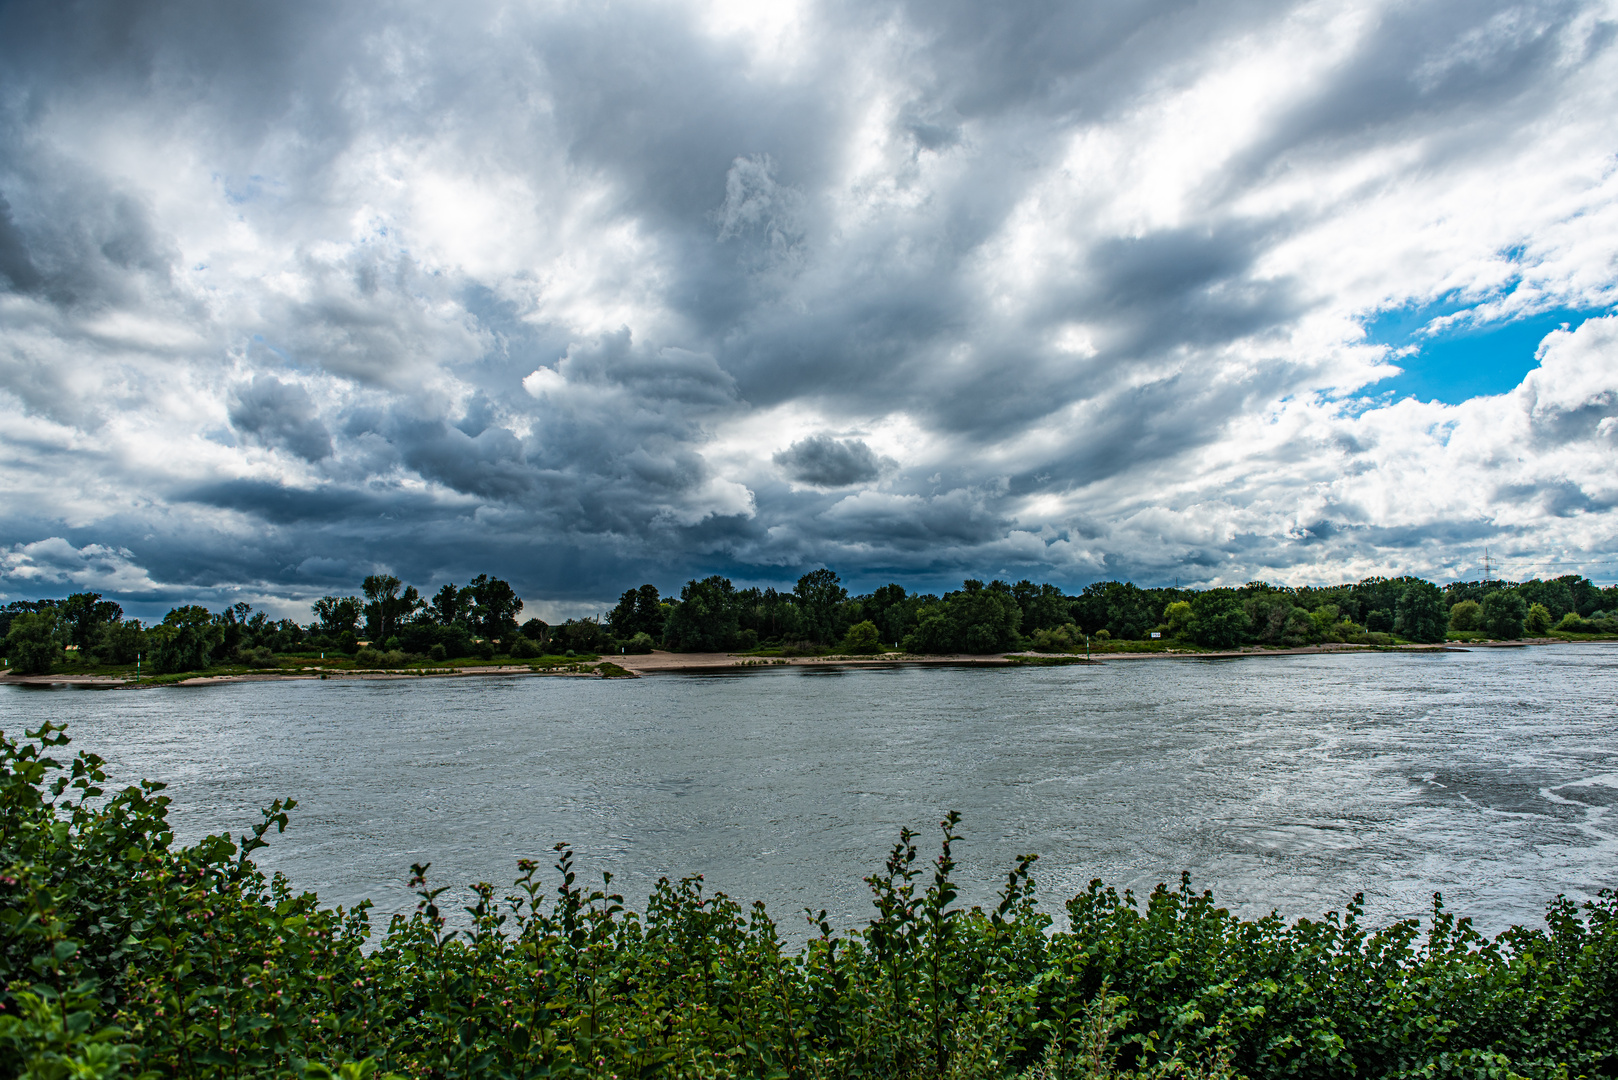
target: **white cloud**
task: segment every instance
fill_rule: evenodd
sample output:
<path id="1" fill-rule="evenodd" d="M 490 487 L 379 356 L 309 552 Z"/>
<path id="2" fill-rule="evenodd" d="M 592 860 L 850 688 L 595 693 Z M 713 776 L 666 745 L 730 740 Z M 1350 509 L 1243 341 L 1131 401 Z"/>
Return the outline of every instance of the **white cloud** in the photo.
<path id="1" fill-rule="evenodd" d="M 8 583 L 13 591 L 55 590 L 64 587 L 123 595 L 141 595 L 157 591 L 160 587 L 136 561 L 132 552 L 91 543 L 77 548 L 60 536 L 14 546 L 8 551 L 0 551 L 0 579 Z"/>

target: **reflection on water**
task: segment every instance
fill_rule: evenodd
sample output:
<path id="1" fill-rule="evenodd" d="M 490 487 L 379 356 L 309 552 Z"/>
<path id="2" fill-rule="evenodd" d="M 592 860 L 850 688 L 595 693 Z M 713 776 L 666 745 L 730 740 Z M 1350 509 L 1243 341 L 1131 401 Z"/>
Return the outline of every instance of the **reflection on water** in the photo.
<path id="1" fill-rule="evenodd" d="M 901 824 L 927 828 L 951 807 L 965 814 L 961 875 L 968 900 L 983 900 L 1019 852 L 1038 851 L 1042 895 L 1058 904 L 1094 876 L 1141 892 L 1184 871 L 1245 914 L 1317 915 L 1363 890 L 1373 917 L 1423 913 L 1434 889 L 1487 930 L 1536 919 L 1557 892 L 1581 898 L 1617 884 L 1618 647 L 1553 647 L 1413 655 L 1263 657 L 1230 663 L 1160 660 L 1053 669 L 754 670 L 727 676 L 661 676 L 632 681 L 509 679 L 261 683 L 129 692 L 0 691 L 0 724 L 10 733 L 44 718 L 68 722 L 77 747 L 102 753 L 115 780 L 164 779 L 182 837 L 248 826 L 274 797 L 297 797 L 293 826 L 260 860 L 333 903 L 372 897 L 381 911 L 409 910 L 408 865 L 429 860 L 438 883 L 512 880 L 515 860 L 572 841 L 585 869 L 609 869 L 630 900 L 643 897 L 657 876 L 695 874 L 746 902 L 761 898 L 795 938 L 800 909 L 827 907 L 845 925 L 868 913 L 862 877 L 878 869 Z"/>

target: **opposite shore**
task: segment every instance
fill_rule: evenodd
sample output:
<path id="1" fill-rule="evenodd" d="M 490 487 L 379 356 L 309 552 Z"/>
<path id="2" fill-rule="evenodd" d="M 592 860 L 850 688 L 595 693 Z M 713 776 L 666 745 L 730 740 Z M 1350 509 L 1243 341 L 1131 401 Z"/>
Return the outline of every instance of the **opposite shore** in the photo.
<path id="1" fill-rule="evenodd" d="M 1093 655 L 1028 651 L 1009 653 L 922 655 L 893 652 L 872 655 L 772 656 L 730 652 L 672 652 L 660 650 L 558 664 L 508 663 L 389 667 L 336 666 L 322 663 L 272 669 L 200 673 L 162 680 L 105 674 L 53 674 L 15 675 L 8 669 L 0 670 L 0 685 L 59 685 L 112 688 L 145 688 L 162 685 L 197 686 L 236 682 L 324 680 L 397 680 L 475 677 L 631 678 L 657 674 L 701 672 L 718 673 L 777 667 L 839 668 L 913 666 L 942 666 L 1013 667 L 1099 665 L 1107 662 L 1161 659 L 1221 659 L 1330 654 L 1432 653 L 1570 643 L 1566 638 L 1532 638 L 1510 641 L 1471 641 L 1463 643 L 1373 646 L 1341 643 L 1325 643 L 1287 648 L 1248 647 L 1226 650 L 1174 649 L 1170 650 L 1098 652 Z M 1570 642 L 1576 644 L 1601 644 L 1600 640 Z"/>

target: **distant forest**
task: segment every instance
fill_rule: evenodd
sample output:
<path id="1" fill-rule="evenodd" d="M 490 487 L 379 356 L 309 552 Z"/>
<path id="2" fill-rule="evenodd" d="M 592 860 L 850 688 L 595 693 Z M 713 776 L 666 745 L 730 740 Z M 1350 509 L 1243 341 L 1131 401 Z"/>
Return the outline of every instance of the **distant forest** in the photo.
<path id="1" fill-rule="evenodd" d="M 1289 647 L 1326 642 L 1381 644 L 1556 635 L 1618 634 L 1618 585 L 1601 588 L 1574 574 L 1550 580 L 1457 582 L 1442 587 L 1419 578 L 1374 578 L 1338 586 L 1289 588 L 1256 581 L 1234 589 L 1143 588 L 1121 581 L 1096 582 L 1073 596 L 1050 584 L 965 581 L 959 590 L 938 595 L 911 593 L 895 583 L 852 596 L 832 570 L 805 573 L 791 590 L 738 588 L 721 575 L 686 582 L 676 598 L 649 584 L 626 590 L 606 619 L 571 619 L 554 627 L 537 618 L 517 623 L 524 602 L 507 582 L 482 573 L 465 585 L 445 584 L 427 597 L 390 574 L 365 577 L 359 595 L 323 597 L 314 604 L 315 621 L 273 620 L 242 602 L 215 613 L 197 605 L 176 607 L 153 627 L 124 617 L 121 606 L 89 591 L 58 599 L 12 602 L 0 609 L 6 662 L 18 673 L 48 672 L 73 652 L 77 663 L 116 667 L 142 660 L 153 673 L 201 670 L 216 664 L 273 666 L 277 655 L 334 653 L 391 665 L 470 658 L 565 656 L 653 650 L 710 651 L 989 653 L 1026 649 L 1061 652 L 1139 644 L 1225 649 L 1247 645 Z"/>

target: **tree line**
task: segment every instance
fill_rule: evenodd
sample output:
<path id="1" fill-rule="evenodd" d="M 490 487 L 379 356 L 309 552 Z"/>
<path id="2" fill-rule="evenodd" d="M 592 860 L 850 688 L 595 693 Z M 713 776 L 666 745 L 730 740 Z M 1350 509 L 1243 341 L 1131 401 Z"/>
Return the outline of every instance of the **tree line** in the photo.
<path id="1" fill-rule="evenodd" d="M 507 581 L 481 573 L 464 586 L 447 583 L 428 598 L 393 575 L 370 575 L 361 582 L 361 595 L 325 596 L 313 603 L 314 620 L 305 625 L 290 619 L 273 620 L 243 601 L 214 612 L 197 604 L 172 608 L 159 623 L 147 627 L 138 619 L 124 619 L 122 606 L 89 591 L 58 600 L 15 601 L 0 609 L 0 633 L 4 638 L 7 663 L 18 673 L 47 672 L 71 651 L 84 661 L 112 667 L 142 663 L 155 674 L 202 670 L 216 664 L 273 665 L 277 654 L 359 653 L 370 645 L 380 658 L 402 663 L 409 659 L 492 658 L 498 651 L 521 657 L 539 657 L 549 628 L 537 619 L 517 627 L 522 600 Z"/>
<path id="2" fill-rule="evenodd" d="M 1599 587 L 1578 574 L 1548 580 L 1455 582 L 1442 587 L 1418 577 L 1370 578 L 1352 584 L 1292 588 L 1259 581 L 1230 589 L 1143 588 L 1129 582 L 1099 581 L 1072 595 L 1049 583 L 966 580 L 960 589 L 941 594 L 913 593 L 895 583 L 852 596 L 835 572 L 824 567 L 803 575 L 791 589 L 737 588 L 723 575 L 687 581 L 677 595 L 664 596 L 652 583 L 626 590 L 605 619 L 570 619 L 554 627 L 535 617 L 518 624 L 523 601 L 507 581 L 481 573 L 463 586 L 448 583 L 426 596 L 394 575 L 368 575 L 356 595 L 322 597 L 313 604 L 314 621 L 275 620 L 241 602 L 214 613 L 198 605 L 176 607 L 152 627 L 124 617 L 121 606 L 90 591 L 55 600 L 15 601 L 0 609 L 6 660 L 19 674 L 49 671 L 71 649 L 84 661 L 125 666 L 140 658 L 156 673 L 198 670 L 220 663 L 271 665 L 278 654 L 332 651 L 390 662 L 651 651 L 750 651 L 762 648 L 864 654 L 893 650 L 925 654 L 1076 650 L 1094 642 L 1152 640 L 1220 650 L 1248 645 L 1289 647 L 1326 642 L 1435 642 L 1472 635 L 1504 640 L 1548 633 L 1618 634 L 1618 586 Z"/>
<path id="3" fill-rule="evenodd" d="M 1417 577 L 1373 578 L 1339 586 L 1290 588 L 1260 581 L 1229 589 L 1143 588 L 1129 582 L 1097 582 L 1072 595 L 1049 583 L 966 580 L 960 589 L 939 595 L 909 592 L 893 583 L 864 594 L 851 596 L 835 572 L 821 568 L 803 576 L 791 590 L 738 588 L 721 575 L 687 582 L 677 597 L 662 599 L 652 584 L 625 591 L 605 623 L 612 639 L 687 651 L 749 650 L 763 646 L 830 648 L 842 652 L 987 653 L 1025 648 L 1069 652 L 1092 640 L 1180 642 L 1205 648 L 1231 648 L 1247 645 L 1290 647 L 1332 641 L 1437 643 L 1454 634 L 1510 639 L 1553 631 L 1583 634 L 1618 633 L 1618 585 L 1602 589 L 1577 574 L 1549 580 L 1456 582 L 1443 587 Z"/>

